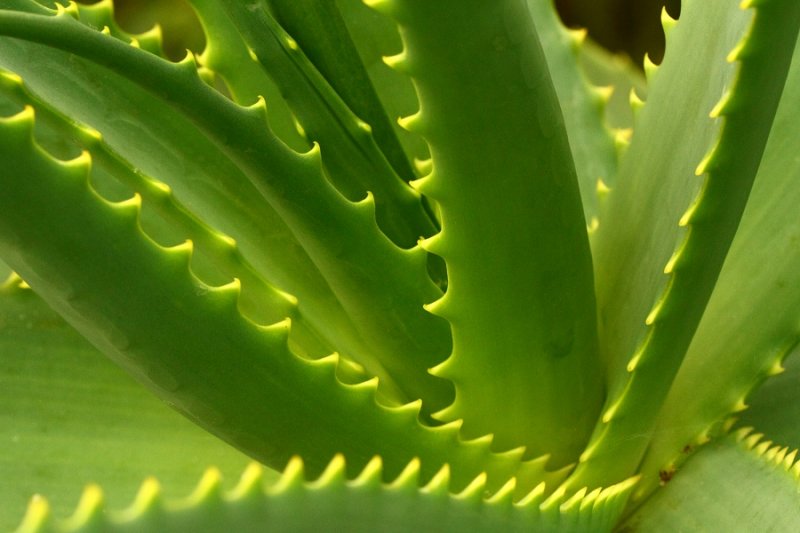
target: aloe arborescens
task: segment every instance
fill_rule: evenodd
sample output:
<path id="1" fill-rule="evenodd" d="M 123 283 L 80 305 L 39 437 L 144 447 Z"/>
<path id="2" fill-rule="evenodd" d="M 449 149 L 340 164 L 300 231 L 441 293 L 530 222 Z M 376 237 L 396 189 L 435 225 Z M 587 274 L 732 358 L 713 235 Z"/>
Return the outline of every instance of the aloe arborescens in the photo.
<path id="1" fill-rule="evenodd" d="M 162 55 L 159 32 L 128 35 L 113 22 L 111 3 L 45 7 L 31 0 L 0 1 L 0 153 L 0 255 L 13 271 L 0 292 L 0 357 L 34 358 L 41 328 L 56 328 L 65 345 L 83 345 L 26 291 L 28 286 L 92 344 L 177 411 L 266 466 L 284 472 L 275 482 L 253 465 L 233 492 L 222 494 L 218 475 L 210 470 L 190 500 L 162 503 L 154 481 L 147 481 L 129 511 L 105 513 L 100 489 L 90 486 L 72 520 L 59 523 L 41 498 L 32 500 L 22 530 L 128 528 L 164 530 L 331 527 L 338 530 L 609 530 L 616 526 L 676 529 L 693 523 L 720 530 L 768 514 L 775 528 L 800 522 L 792 423 L 766 407 L 797 375 L 787 372 L 747 399 L 766 377 L 780 373 L 799 336 L 798 240 L 800 55 L 796 52 L 800 13 L 797 1 L 684 2 L 679 23 L 664 15 L 667 47 L 662 66 L 646 65 L 646 88 L 631 92 L 632 119 L 609 117 L 602 92 L 587 84 L 577 58 L 584 54 L 614 77 L 617 92 L 639 80 L 599 52 L 585 51 L 579 35 L 562 28 L 549 1 L 371 0 L 369 8 L 353 0 L 191 1 L 207 35 L 204 53 L 173 62 Z M 181 439 L 199 443 L 198 434 L 178 426 L 162 429 L 165 449 Z M 3 362 L 8 383 L 37 383 L 34 363 L 27 378 Z M 26 344 L 18 317 L 40 317 Z M 731 480 L 760 494 L 745 505 Z M 14 409 L 25 403 L 21 392 L 3 397 Z M 776 447 L 748 426 L 772 431 Z M 783 410 L 797 409 L 794 392 Z"/>

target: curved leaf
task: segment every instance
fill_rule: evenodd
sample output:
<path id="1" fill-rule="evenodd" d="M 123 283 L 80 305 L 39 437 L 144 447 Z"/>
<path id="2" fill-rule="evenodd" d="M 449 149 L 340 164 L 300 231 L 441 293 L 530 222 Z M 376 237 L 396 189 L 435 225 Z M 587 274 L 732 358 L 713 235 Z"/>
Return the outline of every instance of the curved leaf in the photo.
<path id="1" fill-rule="evenodd" d="M 586 36 L 585 32 L 571 32 L 564 27 L 555 9 L 553 1 L 528 0 L 527 4 L 533 18 L 563 115 L 579 185 L 586 221 L 591 223 L 599 214 L 597 186 L 599 181 L 612 186 L 616 178 L 617 168 L 617 154 L 612 136 L 604 123 L 602 109 L 604 102 L 603 97 L 592 89 L 580 70 L 577 59 L 585 44 L 581 42 Z"/>
<path id="2" fill-rule="evenodd" d="M 394 242 L 403 247 L 413 246 L 420 237 L 430 236 L 436 229 L 422 206 L 419 195 L 401 179 L 376 143 L 372 128 L 352 111 L 292 38 L 282 29 L 263 6 L 255 5 L 255 10 L 240 3 L 229 3 L 224 9 L 239 29 L 250 49 L 262 66 L 278 84 L 308 137 L 321 145 L 322 161 L 332 182 L 346 196 L 352 200 L 362 200 L 368 191 L 374 195 L 378 225 Z M 326 8 L 338 13 L 328 1 Z"/>
<path id="3" fill-rule="evenodd" d="M 337 0 L 337 5 L 357 48 L 358 52 L 382 103 L 391 119 L 395 133 L 403 145 L 410 160 L 424 161 L 430 157 L 428 146 L 422 137 L 401 127 L 397 119 L 415 113 L 419 108 L 418 98 L 410 78 L 406 75 L 391 68 L 383 61 L 384 57 L 399 53 L 402 49 L 402 42 L 396 25 L 392 19 L 370 8 L 361 0 Z"/>
<path id="4" fill-rule="evenodd" d="M 797 206 L 800 201 L 800 161 L 797 157 L 797 147 L 800 140 L 800 42 L 794 45 L 795 56 L 767 146 L 740 226 L 700 325 L 660 416 L 654 441 L 642 467 L 644 473 L 643 488 L 654 484 L 656 472 L 680 457 L 680 450 L 685 446 L 704 442 L 727 415 L 745 408 L 750 393 L 764 378 L 782 372 L 781 361 L 800 341 L 800 271 L 797 266 L 800 259 L 800 219 L 797 215 Z M 706 392 L 701 395 L 694 393 L 699 386 Z"/>
<path id="5" fill-rule="evenodd" d="M 0 64 L 22 76 L 33 92 L 78 123 L 85 124 L 100 132 L 104 141 L 115 151 L 145 174 L 165 181 L 180 202 L 194 213 L 201 213 L 204 223 L 234 238 L 243 255 L 254 265 L 260 275 L 297 298 L 300 311 L 329 342 L 334 339 L 341 352 L 363 362 L 378 375 L 374 358 L 326 281 L 286 224 L 231 161 L 184 117 L 158 98 L 150 95 L 134 84 L 110 73 L 104 68 L 57 50 L 5 37 L 0 48 Z M 6 3 L 16 8 L 33 7 L 36 13 L 51 13 L 29 0 L 14 0 Z"/>
<path id="6" fill-rule="evenodd" d="M 371 126 L 372 136 L 399 177 L 410 182 L 415 176 L 386 112 L 370 79 L 347 28 L 345 20 L 335 0 L 301 0 L 269 0 L 279 22 L 297 42 L 323 76 L 356 116 Z"/>
<path id="7" fill-rule="evenodd" d="M 796 348 L 786 359 L 784 366 L 786 371 L 778 375 L 771 377 L 752 394 L 747 399 L 748 408 L 738 415 L 737 425 L 756 427 L 775 441 L 785 444 L 793 448 L 800 448 L 800 395 L 800 349 Z"/>
<path id="8" fill-rule="evenodd" d="M 619 532 L 636 531 L 659 532 L 696 531 L 795 531 L 800 521 L 800 463 L 796 462 L 797 452 L 761 439 L 762 434 L 748 435 L 749 429 L 705 447 L 699 451 L 677 472 L 663 471 L 661 476 L 664 487 L 658 491 L 623 524 Z"/>
<path id="9" fill-rule="evenodd" d="M 637 469 L 653 434 L 657 416 L 684 357 L 714 287 L 748 199 L 781 96 L 800 27 L 800 2 L 776 0 L 741 5 L 695 1 L 684 4 L 681 21 L 668 36 L 676 56 L 667 55 L 656 76 L 620 172 L 620 180 L 609 199 L 606 223 L 597 232 L 597 281 L 601 343 L 610 366 L 611 386 L 600 421 L 569 483 L 571 487 L 594 486 L 625 478 Z M 706 176 L 692 204 L 678 220 L 682 200 L 687 202 L 695 188 L 690 185 L 692 160 L 700 146 L 716 138 L 716 144 L 696 168 L 695 174 Z M 740 63 L 734 77 L 725 67 L 711 79 L 722 86 L 708 90 L 708 73 L 737 38 L 742 39 L 726 60 Z M 726 30 L 708 33 L 702 29 L 718 17 Z M 749 17 L 742 13 L 749 6 L 755 13 L 747 35 L 741 37 Z M 711 117 L 722 117 L 719 133 L 705 115 L 710 112 Z M 717 89 L 724 91 L 722 100 L 709 110 Z M 669 141 L 671 150 L 655 150 L 649 147 Z M 698 136 L 688 141 L 687 120 Z M 691 56 L 697 63 L 673 60 Z M 673 106 L 685 106 L 682 113 L 674 113 Z M 691 52 L 704 46 L 702 55 Z"/>
<path id="10" fill-rule="evenodd" d="M 464 434 L 473 437 L 492 432 L 501 450 L 524 445 L 531 454 L 553 453 L 553 463 L 562 466 L 575 459 L 585 442 L 603 395 L 597 347 L 590 253 L 577 182 L 561 114 L 532 18 L 524 1 L 468 2 L 390 0 L 373 4 L 397 19 L 407 49 L 391 62 L 414 79 L 421 102 L 421 112 L 405 121 L 406 126 L 423 134 L 431 147 L 433 171 L 415 185 L 441 209 L 442 231 L 422 244 L 426 250 L 444 257 L 448 271 L 448 292 L 428 309 L 451 322 L 454 347 L 450 358 L 432 371 L 455 382 L 456 402 L 436 416 L 444 420 L 464 419 Z"/>
<path id="11" fill-rule="evenodd" d="M 124 506 L 135 492 L 145 473 L 159 476 L 166 483 L 169 496 L 176 497 L 191 489 L 202 470 L 212 463 L 228 475 L 237 474 L 250 459 L 188 421 L 157 400 L 100 354 L 30 291 L 9 284 L 0 289 L 0 464 L 0 474 L 5 481 L 0 486 L 0 530 L 9 531 L 17 525 L 30 497 L 38 493 L 48 498 L 54 513 L 64 515 L 73 508 L 83 487 L 90 483 L 100 483 L 109 489 L 109 505 Z"/>
<path id="12" fill-rule="evenodd" d="M 336 456 L 317 480 L 304 481 L 304 464 L 298 457 L 290 461 L 279 480 L 267 484 L 260 469 L 255 463 L 246 470 L 236 488 L 228 492 L 221 491 L 219 471 L 208 470 L 193 493 L 183 500 L 164 501 L 158 481 L 151 478 L 143 484 L 133 504 L 122 512 L 106 511 L 103 493 L 97 485 L 87 488 L 75 513 L 66 521 L 54 521 L 45 499 L 33 500 L 18 533 L 107 531 L 112 532 L 206 532 L 229 531 L 255 532 L 275 529 L 283 532 L 350 531 L 355 533 L 424 531 L 521 532 L 536 530 L 577 533 L 609 531 L 623 507 L 634 481 L 628 481 L 605 489 L 567 499 L 545 500 L 541 485 L 519 503 L 512 502 L 513 480 L 498 494 L 489 498 L 484 495 L 485 478 L 478 477 L 459 493 L 452 495 L 448 468 L 444 468 L 426 485 L 419 489 L 420 462 L 415 460 L 390 482 L 383 482 L 383 464 L 377 456 L 353 480 L 348 482 L 344 457 Z"/>
<path id="13" fill-rule="evenodd" d="M 322 273 L 375 355 L 388 370 L 409 399 L 423 398 L 425 412 L 447 405 L 452 393 L 446 382 L 427 373 L 427 368 L 439 362 L 451 344 L 445 321 L 426 313 L 421 306 L 441 294 L 428 276 L 424 251 L 418 248 L 404 250 L 394 245 L 376 226 L 372 196 L 357 204 L 348 201 L 325 179 L 318 148 L 304 154 L 293 152 L 267 129 L 264 102 L 248 108 L 238 106 L 202 82 L 191 57 L 178 64 L 171 64 L 79 24 L 62 10 L 55 17 L 0 11 L 0 32 L 36 40 L 85 56 L 132 80 L 190 118 L 242 171 L 287 224 Z M 393 280 L 392 290 L 388 290 L 384 280 L 389 275 Z M 343 263 L 358 267 L 343 268 Z"/>
<path id="14" fill-rule="evenodd" d="M 466 443 L 458 438 L 459 424 L 430 428 L 419 423 L 420 401 L 397 407 L 385 407 L 376 402 L 377 379 L 346 386 L 335 378 L 338 356 L 312 361 L 295 356 L 287 347 L 289 321 L 261 327 L 246 319 L 238 309 L 239 284 L 236 280 L 222 287 L 210 287 L 195 277 L 189 268 L 192 241 L 167 249 L 156 244 L 139 228 L 140 196 L 114 204 L 98 196 L 88 184 L 90 158 L 86 153 L 69 162 L 56 161 L 32 142 L 33 110 L 27 107 L 21 114 L 0 121 L 0 152 L 9 163 L 0 177 L 7 193 L 0 197 L 0 254 L 51 306 L 92 343 L 177 410 L 205 428 L 268 465 L 282 467 L 293 453 L 302 456 L 313 472 L 319 472 L 334 454 L 346 452 L 353 470 L 361 468 L 374 454 L 383 457 L 387 475 L 396 475 L 414 456 L 423 461 L 425 481 L 446 462 L 452 467 L 454 487 L 462 486 L 484 471 L 487 475 L 488 490 L 497 490 L 510 478 L 517 475 L 520 489 L 527 491 L 544 479 L 560 479 L 561 475 L 544 473 L 544 459 L 523 462 L 521 451 L 498 455 L 491 453 L 491 436 Z"/>

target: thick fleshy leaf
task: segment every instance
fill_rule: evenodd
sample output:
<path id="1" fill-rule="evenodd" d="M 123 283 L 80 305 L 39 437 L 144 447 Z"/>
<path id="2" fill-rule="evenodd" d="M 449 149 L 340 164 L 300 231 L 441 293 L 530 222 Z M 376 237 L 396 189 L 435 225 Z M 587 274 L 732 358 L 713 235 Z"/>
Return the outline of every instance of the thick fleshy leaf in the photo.
<path id="1" fill-rule="evenodd" d="M 263 5 L 250 9 L 239 3 L 226 4 L 225 11 L 237 27 L 260 64 L 276 82 L 297 116 L 299 122 L 309 138 L 320 144 L 322 160 L 326 173 L 338 190 L 353 201 L 362 200 L 369 190 L 375 199 L 377 222 L 382 231 L 401 247 L 412 247 L 420 237 L 429 237 L 436 229 L 423 207 L 419 195 L 401 179 L 376 142 L 371 127 L 351 110 L 345 100 L 325 78 L 294 40 L 277 22 Z M 326 8 L 339 15 L 332 3 L 325 2 Z M 360 60 L 353 49 L 354 61 L 360 65 Z"/>
<path id="2" fill-rule="evenodd" d="M 762 440 L 762 434 L 748 435 L 748 429 L 707 446 L 697 452 L 677 472 L 661 471 L 662 487 L 633 514 L 618 531 L 676 532 L 680 531 L 796 531 L 800 522 L 800 463 L 796 462 L 797 450 L 791 451 L 782 444 L 774 445 L 769 441 Z"/>
<path id="3" fill-rule="evenodd" d="M 87 487 L 75 512 L 66 522 L 54 519 L 45 500 L 34 500 L 18 533 L 64 532 L 81 533 L 93 531 L 158 533 L 238 531 L 246 532 L 277 531 L 292 533 L 320 531 L 347 531 L 356 533 L 425 531 L 520 532 L 535 530 L 571 533 L 609 531 L 622 510 L 635 480 L 630 480 L 605 489 L 571 497 L 545 498 L 543 486 L 537 487 L 520 502 L 513 502 L 514 481 L 503 487 L 502 492 L 490 497 L 484 493 L 485 478 L 480 476 L 458 493 L 451 493 L 449 470 L 445 467 L 428 483 L 419 488 L 420 462 L 414 459 L 396 478 L 384 482 L 382 461 L 376 457 L 351 481 L 347 480 L 345 458 L 337 455 L 317 479 L 309 482 L 304 479 L 304 464 L 299 458 L 291 459 L 279 480 L 267 482 L 260 467 L 250 465 L 233 491 L 221 491 L 219 471 L 212 469 L 207 471 L 193 493 L 183 500 L 164 500 L 158 481 L 151 479 L 144 483 L 131 507 L 121 512 L 107 509 L 101 487 Z"/>
<path id="4" fill-rule="evenodd" d="M 423 242 L 424 249 L 444 257 L 448 271 L 448 293 L 428 309 L 450 321 L 454 345 L 452 356 L 432 371 L 455 382 L 455 403 L 436 416 L 447 421 L 464 418 L 464 434 L 473 437 L 492 432 L 501 450 L 525 445 L 532 454 L 553 453 L 553 463 L 562 466 L 574 460 L 584 445 L 603 395 L 598 357 L 590 254 L 579 190 L 561 112 L 528 6 L 523 0 L 498 1 L 489 6 L 479 1 L 434 3 L 417 0 L 390 0 L 372 3 L 398 20 L 406 49 L 389 62 L 413 78 L 421 103 L 421 112 L 404 121 L 407 127 L 424 135 L 431 148 L 433 171 L 415 185 L 436 201 L 441 213 L 442 232 Z"/>
<path id="5" fill-rule="evenodd" d="M 17 288 L 16 282 L 0 289 L 0 478 L 0 530 L 8 531 L 18 524 L 29 499 L 36 493 L 47 497 L 55 514 L 66 515 L 75 505 L 84 485 L 98 482 L 109 489 L 109 504 L 119 508 L 127 504 L 146 475 L 156 475 L 166 483 L 168 496 L 176 497 L 188 492 L 207 465 L 215 465 L 228 476 L 235 476 L 250 459 L 188 421 L 160 402 L 111 363 L 71 328 L 28 289 Z"/>
<path id="6" fill-rule="evenodd" d="M 427 160 L 430 156 L 427 144 L 422 137 L 401 127 L 397 119 L 410 115 L 418 111 L 419 103 L 411 79 L 406 75 L 391 68 L 383 61 L 384 57 L 400 53 L 402 49 L 402 42 L 396 25 L 392 19 L 370 8 L 361 0 L 337 0 L 337 5 L 352 36 L 362 61 L 379 96 L 381 101 L 392 121 L 395 133 L 404 147 L 409 159 L 420 161 Z"/>
<path id="7" fill-rule="evenodd" d="M 533 18 L 563 115 L 578 180 L 586 220 L 590 223 L 599 216 L 598 180 L 609 186 L 614 183 L 617 171 L 617 156 L 612 135 L 604 124 L 603 115 L 604 96 L 597 90 L 593 90 L 582 74 L 577 59 L 586 36 L 586 32 L 570 32 L 562 25 L 552 1 L 528 0 L 527 4 Z"/>
<path id="8" fill-rule="evenodd" d="M 643 488 L 653 484 L 656 472 L 681 457 L 679 452 L 684 446 L 703 442 L 719 422 L 732 412 L 744 410 L 751 390 L 764 379 L 781 371 L 781 361 L 800 341 L 800 219 L 797 206 L 800 201 L 800 159 L 796 156 L 800 141 L 800 46 L 799 42 L 795 47 L 795 56 L 765 153 L 741 224 L 707 309 L 660 417 L 654 440 L 643 467 L 644 474 Z M 695 393 L 701 387 L 704 394 Z"/>
<path id="9" fill-rule="evenodd" d="M 520 450 L 500 455 L 491 453 L 491 436 L 468 442 L 459 439 L 459 423 L 433 428 L 419 423 L 420 400 L 400 407 L 386 407 L 376 402 L 377 379 L 347 386 L 336 379 L 337 356 L 312 361 L 296 356 L 287 347 L 289 321 L 260 327 L 243 316 L 238 308 L 239 284 L 236 280 L 224 286 L 211 287 L 196 278 L 190 269 L 191 241 L 168 249 L 157 245 L 139 226 L 140 196 L 114 204 L 100 197 L 88 184 L 90 158 L 86 153 L 71 162 L 58 161 L 41 150 L 32 140 L 34 114 L 30 107 L 18 114 L 0 121 L 0 149 L 8 163 L 1 177 L 6 193 L 0 197 L 0 253 L 53 308 L 103 352 L 184 415 L 268 465 L 281 468 L 293 453 L 302 456 L 312 470 L 320 471 L 335 453 L 346 452 L 352 469 L 358 469 L 377 453 L 383 458 L 388 475 L 397 474 L 414 456 L 423 461 L 425 481 L 447 462 L 452 469 L 454 486 L 463 485 L 485 471 L 489 490 L 497 490 L 512 477 L 517 475 L 520 490 L 528 490 L 543 480 L 563 477 L 544 473 L 545 458 L 524 462 Z"/>
<path id="10" fill-rule="evenodd" d="M 738 415 L 737 425 L 744 427 L 756 427 L 775 441 L 786 445 L 792 448 L 800 448 L 800 389 L 800 349 L 795 349 L 787 358 L 784 364 L 785 371 L 778 375 L 767 379 L 747 400 L 748 408 Z"/>
<path id="11" fill-rule="evenodd" d="M 742 216 L 774 120 L 800 29 L 800 4 L 792 0 L 774 0 L 737 4 L 694 1 L 683 4 L 681 21 L 670 32 L 665 59 L 650 87 L 648 102 L 635 126 L 634 136 L 621 167 L 619 184 L 611 193 L 605 220 L 598 229 L 595 251 L 601 345 L 608 363 L 611 386 L 599 423 L 569 483 L 571 487 L 595 486 L 628 476 L 639 466 L 654 430 L 657 417 L 702 316 Z M 697 164 L 702 152 L 713 141 L 712 149 Z M 717 32 L 704 30 L 715 20 Z M 716 65 L 739 64 L 718 69 Z"/>
<path id="12" fill-rule="evenodd" d="M 285 223 L 235 165 L 184 117 L 158 98 L 150 95 L 134 84 L 92 63 L 54 49 L 14 39 L 3 39 L 0 48 L 0 65 L 22 76 L 27 86 L 37 95 L 78 123 L 88 125 L 100 133 L 104 142 L 144 174 L 157 177 L 168 185 L 178 200 L 194 213 L 202 213 L 203 222 L 233 238 L 244 256 L 255 266 L 259 274 L 299 299 L 299 309 L 327 340 L 337 338 L 337 347 L 342 353 L 368 363 L 371 356 L 342 306 L 319 271 Z M 2 6 L 45 14 L 51 13 L 31 0 L 10 0 Z"/>
<path id="13" fill-rule="evenodd" d="M 581 67 L 589 81 L 596 86 L 611 89 L 611 94 L 606 105 L 605 121 L 608 126 L 617 130 L 615 135 L 617 143 L 621 142 L 619 129 L 631 129 L 634 125 L 634 106 L 631 102 L 631 91 L 635 91 L 637 99 L 646 99 L 647 89 L 644 75 L 632 62 L 628 57 L 621 55 L 615 55 L 602 48 L 592 41 L 586 40 L 581 44 L 579 57 Z"/>
<path id="14" fill-rule="evenodd" d="M 446 382 L 428 374 L 426 369 L 442 360 L 450 346 L 446 322 L 425 312 L 421 306 L 441 294 L 428 276 L 425 253 L 419 248 L 404 250 L 393 244 L 376 226 L 374 201 L 371 196 L 356 204 L 347 200 L 325 178 L 318 147 L 304 155 L 289 149 L 268 130 L 263 102 L 247 108 L 235 104 L 201 81 L 191 56 L 178 64 L 172 64 L 79 24 L 63 9 L 57 15 L 34 15 L 5 11 L 0 16 L 2 33 L 39 41 L 84 56 L 130 79 L 191 120 L 228 157 L 236 164 L 287 224 L 319 269 L 377 358 L 388 368 L 408 399 L 424 398 L 423 410 L 427 412 L 448 404 L 453 393 Z M 390 291 L 384 281 L 387 276 L 394 280 Z"/>
<path id="15" fill-rule="evenodd" d="M 370 79 L 366 68 L 351 37 L 337 0 L 269 0 L 279 22 L 296 41 L 322 75 L 357 117 L 370 125 L 373 138 L 399 177 L 407 182 L 414 178 L 412 167 L 401 146 L 391 121 Z"/>

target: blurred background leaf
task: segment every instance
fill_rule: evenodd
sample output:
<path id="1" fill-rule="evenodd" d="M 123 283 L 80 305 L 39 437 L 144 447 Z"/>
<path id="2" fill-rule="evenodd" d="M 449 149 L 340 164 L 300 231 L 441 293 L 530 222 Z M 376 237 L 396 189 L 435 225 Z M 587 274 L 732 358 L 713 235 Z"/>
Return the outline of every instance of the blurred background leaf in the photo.
<path id="1" fill-rule="evenodd" d="M 674 19 L 680 14 L 680 0 L 554 0 L 565 24 L 573 28 L 586 28 L 594 41 L 613 52 L 629 55 L 636 65 L 641 65 L 644 54 L 648 53 L 651 59 L 657 63 L 661 61 L 664 45 L 664 37 L 660 22 L 660 13 L 664 7 Z M 200 51 L 204 45 L 204 39 L 198 22 L 186 0 L 115 0 L 117 18 L 123 28 L 131 32 L 140 32 L 150 29 L 157 21 L 162 27 L 165 39 L 165 48 L 170 57 L 179 58 L 183 56 L 185 49 Z M 94 0 L 79 0 L 90 5 Z"/>
<path id="2" fill-rule="evenodd" d="M 648 53 L 653 62 L 660 63 L 664 47 L 664 36 L 660 22 L 660 15 L 663 8 L 674 18 L 678 18 L 680 11 L 680 0 L 556 0 L 556 4 L 563 20 L 570 27 L 585 27 L 592 39 L 611 51 L 629 55 L 637 65 L 641 65 L 644 54 Z"/>

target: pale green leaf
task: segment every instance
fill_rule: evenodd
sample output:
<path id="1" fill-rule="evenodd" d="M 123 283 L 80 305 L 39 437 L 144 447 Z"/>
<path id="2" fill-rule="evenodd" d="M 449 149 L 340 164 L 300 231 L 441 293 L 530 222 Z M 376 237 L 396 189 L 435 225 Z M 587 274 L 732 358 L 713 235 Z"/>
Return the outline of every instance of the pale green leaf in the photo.
<path id="1" fill-rule="evenodd" d="M 678 472 L 664 471 L 660 475 L 664 485 L 619 528 L 620 533 L 637 531 L 670 533 L 678 531 L 715 533 L 720 531 L 739 532 L 765 531 L 784 532 L 796 531 L 800 518 L 800 465 L 795 461 L 797 452 L 789 450 L 780 443 L 776 445 L 759 439 L 759 435 L 748 437 L 742 433 L 711 444 L 696 452 Z"/>
<path id="2" fill-rule="evenodd" d="M 0 485 L 0 530 L 7 531 L 19 524 L 29 499 L 36 493 L 48 497 L 54 513 L 64 516 L 73 509 L 84 486 L 90 483 L 100 483 L 109 490 L 109 505 L 125 507 L 147 475 L 156 475 L 165 482 L 168 497 L 178 497 L 189 491 L 207 466 L 216 465 L 232 483 L 250 459 L 196 426 L 159 401 L 104 357 L 29 290 L 8 286 L 0 290 L 0 470 L 4 480 Z"/>

